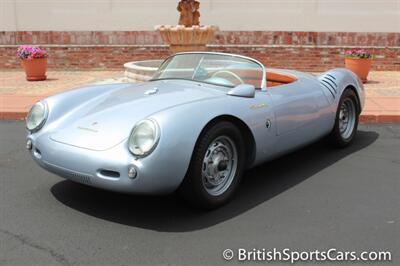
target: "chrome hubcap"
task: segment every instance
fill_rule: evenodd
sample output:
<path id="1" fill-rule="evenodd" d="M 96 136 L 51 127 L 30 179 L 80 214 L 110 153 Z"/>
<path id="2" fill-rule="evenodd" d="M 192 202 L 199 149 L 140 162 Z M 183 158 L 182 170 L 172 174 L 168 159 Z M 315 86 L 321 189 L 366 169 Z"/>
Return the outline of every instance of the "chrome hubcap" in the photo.
<path id="1" fill-rule="evenodd" d="M 203 160 L 202 171 L 202 175 L 203 185 L 206 190 L 210 195 L 217 196 L 222 194 L 228 189 L 231 184 L 236 173 L 237 167 L 237 161 L 238 157 L 236 147 L 233 141 L 229 137 L 225 136 L 220 136 L 211 142 L 206 152 Z"/>
<path id="2" fill-rule="evenodd" d="M 341 137 L 345 139 L 349 138 L 353 132 L 355 126 L 356 116 L 356 109 L 354 103 L 351 99 L 345 99 L 340 108 L 339 117 L 339 129 Z"/>

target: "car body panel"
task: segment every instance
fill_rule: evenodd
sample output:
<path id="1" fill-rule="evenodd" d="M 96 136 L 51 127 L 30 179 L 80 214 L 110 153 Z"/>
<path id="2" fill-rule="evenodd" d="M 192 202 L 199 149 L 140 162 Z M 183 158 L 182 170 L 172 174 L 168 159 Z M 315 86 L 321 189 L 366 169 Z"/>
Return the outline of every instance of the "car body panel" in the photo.
<path id="1" fill-rule="evenodd" d="M 75 113 L 65 118 L 66 122 L 56 128 L 58 129 L 50 136 L 52 140 L 71 145 L 85 148 L 93 150 L 106 150 L 116 145 L 128 137 L 133 125 L 140 120 L 152 114 L 157 110 L 161 110 L 184 103 L 192 102 L 210 98 L 220 97 L 226 94 L 216 90 L 191 88 L 191 82 L 177 82 L 175 79 L 167 82 L 159 81 L 142 84 L 138 86 L 133 85 L 115 89 L 111 93 L 107 93 L 101 97 L 97 97 L 89 103 L 79 105 Z M 163 88 L 156 93 L 147 95 L 146 92 L 156 89 L 156 91 L 159 86 Z M 118 130 L 115 129 L 114 125 L 118 125 Z"/>
<path id="2" fill-rule="evenodd" d="M 345 89 L 351 87 L 357 92 L 361 110 L 364 104 L 364 92 L 362 84 L 352 72 L 344 69 L 335 69 L 317 76 L 295 71 L 273 69 L 273 71 L 290 74 L 298 78 L 295 82 L 270 88 L 263 88 L 255 92 L 254 97 L 239 97 L 228 94 L 229 89 L 199 82 L 183 80 L 174 80 L 152 81 L 140 84 L 120 84 L 89 86 L 85 88 L 68 91 L 45 99 L 49 112 L 45 126 L 37 132 L 29 132 L 27 137 L 33 144 L 31 155 L 38 164 L 47 170 L 74 181 L 101 188 L 122 192 L 154 194 L 170 193 L 177 189 L 186 175 L 197 140 L 210 121 L 229 118 L 244 124 L 248 129 L 255 144 L 252 157 L 248 167 L 252 167 L 310 143 L 328 134 L 333 128 L 340 97 Z M 156 120 L 160 128 L 160 138 L 154 151 L 144 158 L 132 155 L 128 148 L 128 138 L 136 123 L 147 118 Z M 128 170 L 132 165 L 137 171 L 137 176 L 133 179 L 128 177 Z M 114 171 L 120 175 L 116 177 L 103 175 L 101 170 Z"/>

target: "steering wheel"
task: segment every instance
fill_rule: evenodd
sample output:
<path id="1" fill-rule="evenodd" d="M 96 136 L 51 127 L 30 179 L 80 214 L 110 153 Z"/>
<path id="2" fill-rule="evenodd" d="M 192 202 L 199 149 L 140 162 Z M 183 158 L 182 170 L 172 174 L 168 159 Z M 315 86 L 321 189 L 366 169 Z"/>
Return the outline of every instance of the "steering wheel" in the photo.
<path id="1" fill-rule="evenodd" d="M 240 82 L 240 84 L 244 84 L 244 81 L 236 74 L 230 71 L 226 70 L 221 70 L 216 72 L 211 76 L 214 77 L 215 77 L 221 74 L 228 74 L 234 77 L 234 78 Z"/>

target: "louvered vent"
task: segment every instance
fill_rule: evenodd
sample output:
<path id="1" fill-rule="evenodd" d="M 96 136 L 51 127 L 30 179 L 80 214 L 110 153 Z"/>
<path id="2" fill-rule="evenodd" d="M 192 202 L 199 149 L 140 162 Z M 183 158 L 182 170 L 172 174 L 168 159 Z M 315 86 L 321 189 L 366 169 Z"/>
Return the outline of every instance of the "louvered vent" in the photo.
<path id="1" fill-rule="evenodd" d="M 329 74 L 326 74 L 320 78 L 320 81 L 323 86 L 328 89 L 328 91 L 332 94 L 333 98 L 336 98 L 338 86 L 336 82 L 336 78 L 333 76 Z"/>
<path id="2" fill-rule="evenodd" d="M 48 169 L 54 173 L 55 173 L 71 180 L 76 182 L 81 183 L 88 185 L 92 184 L 91 179 L 92 176 L 81 173 L 76 172 L 65 168 L 61 167 L 45 162 L 44 162 L 48 167 Z"/>

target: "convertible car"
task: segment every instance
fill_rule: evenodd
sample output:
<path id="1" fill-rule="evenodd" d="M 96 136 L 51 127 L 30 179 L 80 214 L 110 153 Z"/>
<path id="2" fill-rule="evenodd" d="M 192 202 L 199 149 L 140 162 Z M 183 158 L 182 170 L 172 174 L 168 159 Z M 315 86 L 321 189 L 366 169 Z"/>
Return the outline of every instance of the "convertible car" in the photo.
<path id="1" fill-rule="evenodd" d="M 177 191 L 183 198 L 200 207 L 215 208 L 228 202 L 237 190 L 245 170 L 327 136 L 338 146 L 343 147 L 351 143 L 356 134 L 359 116 L 364 104 L 364 91 L 362 83 L 355 74 L 345 69 L 334 69 L 318 76 L 289 70 L 267 69 L 255 59 L 231 54 L 202 52 L 179 53 L 167 58 L 150 81 L 138 84 L 124 84 L 94 85 L 54 95 L 35 104 L 29 112 L 26 123 L 28 132 L 26 145 L 34 160 L 46 170 L 76 182 L 113 191 L 142 194 L 165 194 Z"/>

